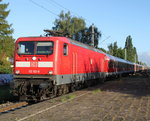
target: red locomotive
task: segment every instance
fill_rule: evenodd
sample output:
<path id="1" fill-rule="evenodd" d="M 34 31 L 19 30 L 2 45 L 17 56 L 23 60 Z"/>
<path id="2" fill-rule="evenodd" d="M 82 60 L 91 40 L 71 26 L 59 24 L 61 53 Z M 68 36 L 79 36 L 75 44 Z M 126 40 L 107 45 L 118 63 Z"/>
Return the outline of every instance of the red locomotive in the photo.
<path id="1" fill-rule="evenodd" d="M 83 86 L 88 85 L 96 81 L 103 81 L 106 77 L 113 76 L 118 76 L 124 74 L 129 74 L 143 69 L 142 65 L 138 65 L 122 59 L 109 55 L 99 50 L 92 47 L 76 41 L 69 39 L 65 37 L 25 37 L 23 38 L 19 38 L 16 42 L 15 54 L 14 69 L 14 89 L 13 93 L 18 96 L 23 100 L 40 100 L 49 97 L 57 96 Z"/>

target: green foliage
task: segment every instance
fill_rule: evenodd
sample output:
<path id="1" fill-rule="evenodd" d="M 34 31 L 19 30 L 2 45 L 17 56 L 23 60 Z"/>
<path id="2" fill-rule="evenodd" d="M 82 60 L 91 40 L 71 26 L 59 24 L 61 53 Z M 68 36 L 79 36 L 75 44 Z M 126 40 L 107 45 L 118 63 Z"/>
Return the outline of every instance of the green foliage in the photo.
<path id="1" fill-rule="evenodd" d="M 126 39 L 125 46 L 126 52 L 127 50 L 127 54 L 126 57 L 127 55 L 127 60 L 131 61 L 132 62 L 136 62 L 137 63 L 138 62 L 138 58 L 136 48 L 133 46 L 132 41 L 132 37 L 129 35 Z"/>
<path id="2" fill-rule="evenodd" d="M 108 54 L 113 55 L 113 44 L 111 43 L 108 47 L 108 52 L 106 53 L 110 53 Z"/>
<path id="3" fill-rule="evenodd" d="M 102 92 L 100 89 L 97 89 L 93 91 L 93 94 L 96 94 Z"/>
<path id="4" fill-rule="evenodd" d="M 93 44 L 92 41 L 92 33 L 93 35 L 94 37 L 94 47 L 98 48 L 98 45 L 99 39 L 101 36 L 101 32 L 99 32 L 98 28 L 94 26 L 93 25 L 94 32 L 93 34 L 92 32 L 92 25 L 88 28 L 84 29 L 84 32 L 81 32 L 80 36 L 81 34 L 81 40 L 82 38 L 83 43 L 88 43 L 86 44 L 92 45 Z M 82 37 L 83 34 L 85 36 Z"/>
<path id="5" fill-rule="evenodd" d="M 54 27 L 52 29 L 56 31 L 59 31 L 64 33 L 64 35 L 68 35 L 71 38 L 77 41 L 91 45 L 92 45 L 92 26 L 88 27 L 86 27 L 86 23 L 85 23 L 84 19 L 76 17 L 72 17 L 70 13 L 71 12 L 65 13 L 62 11 L 59 16 L 59 18 L 54 21 Z M 94 27 L 94 46 L 97 47 L 98 47 L 98 41 L 101 36 L 101 32 L 99 32 L 97 27 Z"/>
<path id="6" fill-rule="evenodd" d="M 7 58 L 3 58 L 3 59 L 0 63 L 0 73 L 7 74 L 13 73 L 12 72 L 12 70 L 10 62 L 5 59 Z"/>
<path id="7" fill-rule="evenodd" d="M 114 44 L 111 43 L 108 47 L 108 52 L 106 53 L 109 53 L 111 55 L 124 59 L 124 50 L 120 47 L 119 49 L 117 43 L 117 42 L 112 43 Z"/>
<path id="8" fill-rule="evenodd" d="M 139 60 L 138 64 L 143 65 L 147 67 L 147 64 L 140 61 Z"/>
<path id="9" fill-rule="evenodd" d="M 119 49 L 118 47 L 117 57 L 124 59 L 125 55 L 124 51 L 125 53 L 125 50 L 120 47 Z"/>
<path id="10" fill-rule="evenodd" d="M 2 36 L 4 37 L 0 36 L 1 37 L 0 44 L 0 55 L 5 54 L 6 57 L 13 57 L 14 45 L 14 39 L 10 36 Z M 1 60 L 0 59 L 0 61 L 1 61 Z"/>
<path id="11" fill-rule="evenodd" d="M 7 23 L 6 19 L 9 14 L 10 11 L 8 9 L 8 11 L 6 10 L 9 4 L 7 4 L 1 3 L 1 0 L 0 2 L 0 73 L 10 73 L 11 71 L 10 64 L 9 62 L 5 62 L 7 57 L 13 57 L 14 44 L 14 40 L 12 36 L 10 35 L 13 33 L 13 29 L 11 27 L 12 25 Z"/>
<path id="12" fill-rule="evenodd" d="M 0 4 L 0 26 L 1 24 L 0 29 L 0 35 L 1 37 L 6 36 L 8 36 L 12 34 L 13 33 L 13 29 L 11 29 L 11 24 L 10 26 L 6 20 L 7 16 L 8 16 L 10 11 L 6 11 L 7 7 L 9 4 Z"/>
<path id="13" fill-rule="evenodd" d="M 108 52 L 103 48 L 97 48 L 100 50 L 106 53 Z"/>
<path id="14" fill-rule="evenodd" d="M 114 56 L 118 56 L 118 49 L 117 42 L 114 42 L 113 50 L 113 54 Z"/>
<path id="15" fill-rule="evenodd" d="M 82 18 L 72 17 L 70 13 L 71 12 L 65 13 L 62 11 L 59 16 L 59 18 L 55 20 L 54 25 L 55 25 L 52 29 L 54 30 L 61 31 L 65 33 L 71 35 L 69 36 L 73 36 L 73 34 L 78 32 L 84 29 L 85 29 L 85 22 Z"/>
<path id="16" fill-rule="evenodd" d="M 129 61 L 138 63 L 138 59 L 137 52 L 135 47 L 133 47 L 132 40 L 132 39 L 130 35 L 126 38 L 125 46 L 123 50 L 121 47 L 119 48 L 118 49 L 117 42 L 111 43 L 108 47 L 108 52 L 106 52 L 112 55 L 120 58 L 125 59 L 125 50 L 126 52 L 127 61 L 128 59 Z"/>
<path id="17" fill-rule="evenodd" d="M 71 95 L 66 95 L 61 98 L 61 102 L 66 102 L 66 101 L 74 99 L 76 96 L 73 94 L 69 94 Z"/>

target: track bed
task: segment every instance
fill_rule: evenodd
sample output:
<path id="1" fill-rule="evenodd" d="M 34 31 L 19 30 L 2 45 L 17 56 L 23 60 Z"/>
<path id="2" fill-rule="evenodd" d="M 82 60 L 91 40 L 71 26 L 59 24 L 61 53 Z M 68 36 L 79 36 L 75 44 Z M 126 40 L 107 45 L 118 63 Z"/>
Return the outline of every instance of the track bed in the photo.
<path id="1" fill-rule="evenodd" d="M 3 121 L 12 121 L 16 120 L 23 121 L 23 120 L 28 121 L 67 121 L 65 120 L 72 121 L 80 121 L 78 120 L 87 121 L 100 121 L 98 120 L 107 121 L 131 121 L 135 120 L 137 121 L 144 120 L 142 121 L 150 120 L 150 79 L 149 75 L 145 75 L 138 74 L 138 75 L 127 77 L 122 78 L 111 81 L 107 81 L 106 83 L 97 85 L 97 86 L 74 92 L 60 97 L 35 104 L 19 110 L 17 110 L 7 114 L 0 115 L 0 119 Z"/>

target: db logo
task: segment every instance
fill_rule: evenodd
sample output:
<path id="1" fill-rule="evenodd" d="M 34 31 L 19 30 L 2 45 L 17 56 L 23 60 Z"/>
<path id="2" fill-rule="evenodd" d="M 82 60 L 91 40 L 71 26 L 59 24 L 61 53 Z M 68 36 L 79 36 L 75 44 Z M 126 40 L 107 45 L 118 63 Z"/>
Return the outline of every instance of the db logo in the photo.
<path id="1" fill-rule="evenodd" d="M 38 67 L 38 63 L 36 62 L 30 62 L 30 67 Z"/>

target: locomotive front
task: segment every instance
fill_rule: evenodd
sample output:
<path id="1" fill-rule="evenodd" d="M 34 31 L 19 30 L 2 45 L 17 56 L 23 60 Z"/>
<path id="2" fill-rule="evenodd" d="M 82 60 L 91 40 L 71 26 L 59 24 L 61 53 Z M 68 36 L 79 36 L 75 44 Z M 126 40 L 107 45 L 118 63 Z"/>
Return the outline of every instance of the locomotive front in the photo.
<path id="1" fill-rule="evenodd" d="M 28 38 L 20 38 L 16 41 L 14 65 L 14 87 L 13 94 L 19 97 L 21 101 L 22 100 L 41 100 L 41 98 L 45 98 L 51 96 L 49 95 L 53 94 L 54 88 L 54 83 L 55 78 L 54 73 L 54 51 L 54 40 L 49 38 L 43 37 L 30 37 Z"/>

